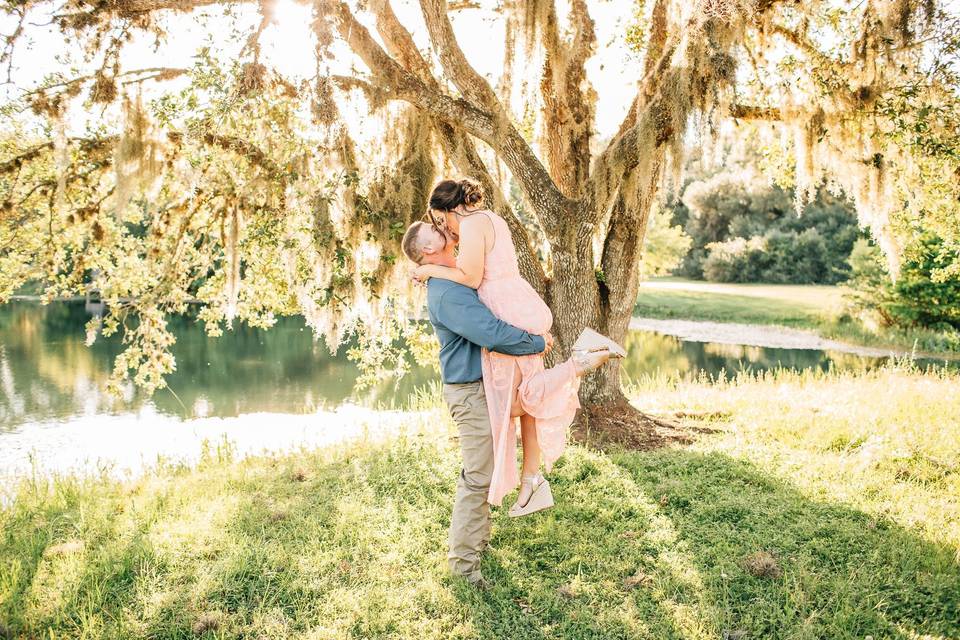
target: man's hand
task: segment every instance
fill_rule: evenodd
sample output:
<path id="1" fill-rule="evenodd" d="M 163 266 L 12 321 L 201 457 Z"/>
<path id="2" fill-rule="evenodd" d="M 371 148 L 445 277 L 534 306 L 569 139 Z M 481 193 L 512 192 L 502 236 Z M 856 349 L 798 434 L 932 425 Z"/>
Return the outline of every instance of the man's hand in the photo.
<path id="1" fill-rule="evenodd" d="M 554 338 L 550 332 L 548 332 L 541 336 L 545 342 L 545 348 L 541 355 L 545 356 L 550 353 L 554 345 Z"/>

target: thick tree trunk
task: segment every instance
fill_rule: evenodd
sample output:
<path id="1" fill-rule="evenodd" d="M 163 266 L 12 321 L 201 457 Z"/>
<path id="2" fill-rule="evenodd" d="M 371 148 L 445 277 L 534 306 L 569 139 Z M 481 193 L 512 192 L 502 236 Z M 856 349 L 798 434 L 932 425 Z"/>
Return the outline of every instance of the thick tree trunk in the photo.
<path id="1" fill-rule="evenodd" d="M 554 314 L 553 333 L 558 343 L 550 360 L 555 364 L 569 357 L 572 346 L 584 327 L 590 327 L 624 344 L 639 283 L 638 267 L 646 216 L 633 216 L 627 221 L 624 216 L 614 214 L 604 249 L 603 262 L 615 261 L 622 267 L 613 274 L 616 280 L 611 283 L 604 272 L 595 270 L 591 225 L 579 224 L 580 220 L 588 219 L 582 211 L 567 213 L 566 243 L 562 238 L 552 246 L 553 276 L 547 288 L 548 301 Z M 620 383 L 620 361 L 612 360 L 607 366 L 586 377 L 581 385 L 580 399 L 585 408 L 598 405 L 622 404 L 625 400 Z"/>
<path id="2" fill-rule="evenodd" d="M 631 216 L 615 211 L 608 230 L 600 262 L 603 267 L 599 272 L 594 268 L 592 241 L 589 237 L 575 242 L 573 251 L 553 246 L 553 277 L 547 288 L 549 302 L 554 315 L 554 334 L 558 342 L 551 358 L 552 365 L 570 356 L 570 349 L 583 327 L 590 326 L 624 345 L 639 284 L 638 265 L 649 209 L 648 202 Z M 659 447 L 670 441 L 683 440 L 687 435 L 674 424 L 642 413 L 629 403 L 620 385 L 620 360 L 612 360 L 606 366 L 583 379 L 580 389 L 581 409 L 572 428 L 571 437 L 579 443 L 602 448 L 612 446 L 643 449 Z M 618 198 L 614 207 L 624 207 L 623 198 Z"/>
<path id="3" fill-rule="evenodd" d="M 577 255 L 555 249 L 553 253 L 554 276 L 548 287 L 549 303 L 554 315 L 553 333 L 557 341 L 554 359 L 558 361 L 569 357 L 571 348 L 579 334 L 585 326 L 596 327 L 599 316 L 599 291 L 592 263 L 583 261 Z"/>
<path id="4" fill-rule="evenodd" d="M 592 327 L 622 344 L 626 334 L 637 288 L 611 290 L 599 279 L 591 261 L 582 261 L 576 254 L 554 251 L 554 277 L 548 288 L 549 300 L 554 317 L 554 334 L 558 343 L 549 362 L 555 365 L 570 356 L 570 349 L 584 326 Z M 612 360 L 605 366 L 584 378 L 580 387 L 581 409 L 572 428 L 571 436 L 576 442 L 602 447 L 612 444 L 634 447 L 655 446 L 653 422 L 630 405 L 621 389 L 619 360 Z M 639 236 L 641 231 L 634 228 L 634 235 Z M 638 256 L 633 256 L 634 264 Z"/>
<path id="5" fill-rule="evenodd" d="M 575 277 L 564 275 L 559 278 L 569 286 L 559 287 L 552 286 L 551 306 L 554 316 L 554 333 L 557 343 L 551 362 L 557 363 L 569 357 L 572 345 L 584 327 L 591 327 L 622 344 L 626 336 L 632 304 L 626 304 L 627 299 L 635 298 L 636 292 L 626 293 L 615 311 L 611 309 L 603 310 L 594 273 L 591 268 L 590 280 L 579 274 Z M 581 403 L 585 406 L 624 401 L 624 396 L 621 390 L 619 360 L 611 360 L 609 364 L 582 380 L 580 396 Z"/>

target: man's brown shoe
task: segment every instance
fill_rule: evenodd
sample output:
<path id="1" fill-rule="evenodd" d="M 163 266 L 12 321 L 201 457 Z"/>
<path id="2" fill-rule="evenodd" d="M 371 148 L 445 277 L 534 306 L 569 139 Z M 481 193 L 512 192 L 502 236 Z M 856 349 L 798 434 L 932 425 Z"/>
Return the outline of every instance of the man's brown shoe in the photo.
<path id="1" fill-rule="evenodd" d="M 470 585 L 479 591 L 484 592 L 489 591 L 492 585 L 482 576 L 474 580 L 466 580 Z"/>

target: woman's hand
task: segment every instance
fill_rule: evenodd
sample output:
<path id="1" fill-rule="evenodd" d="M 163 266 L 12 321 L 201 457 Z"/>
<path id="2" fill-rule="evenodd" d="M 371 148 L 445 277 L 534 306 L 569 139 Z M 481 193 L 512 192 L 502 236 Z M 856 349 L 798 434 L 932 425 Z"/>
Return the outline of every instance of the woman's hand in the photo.
<path id="1" fill-rule="evenodd" d="M 554 344 L 554 338 L 549 331 L 541 336 L 545 342 L 545 348 L 541 355 L 545 356 L 548 355 L 553 348 Z"/>
<path id="2" fill-rule="evenodd" d="M 419 265 L 413 270 L 412 274 L 412 278 L 416 281 L 422 284 L 426 284 L 430 277 L 429 272 L 429 265 Z"/>

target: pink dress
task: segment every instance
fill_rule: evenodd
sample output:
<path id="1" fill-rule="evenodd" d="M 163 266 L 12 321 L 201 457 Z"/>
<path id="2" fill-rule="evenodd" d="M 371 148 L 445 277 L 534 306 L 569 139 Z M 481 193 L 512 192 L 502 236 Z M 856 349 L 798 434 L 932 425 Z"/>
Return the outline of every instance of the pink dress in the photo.
<path id="1" fill-rule="evenodd" d="M 518 418 L 511 418 L 511 407 L 514 389 L 518 389 L 519 400 L 524 411 L 535 419 L 537 435 L 546 471 L 550 470 L 565 448 L 567 430 L 580 406 L 578 395 L 579 380 L 573 365 L 569 360 L 551 369 L 545 369 L 542 355 L 512 356 L 484 350 L 482 354 L 482 375 L 492 430 L 494 454 L 494 468 L 487 502 L 499 506 L 504 496 L 515 488 L 520 481 L 516 455 Z M 532 334 L 543 335 L 551 329 L 553 319 L 550 309 L 531 286 L 520 274 L 514 245 L 506 221 L 491 212 L 484 212 L 492 222 L 495 234 L 494 246 L 486 253 L 483 279 L 477 290 L 480 300 L 500 319 Z"/>

